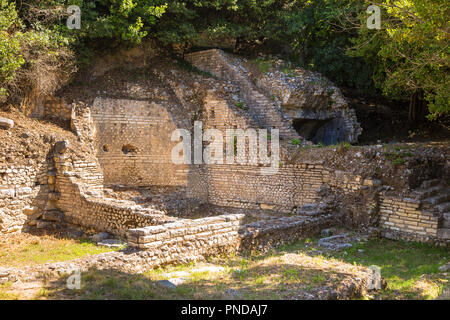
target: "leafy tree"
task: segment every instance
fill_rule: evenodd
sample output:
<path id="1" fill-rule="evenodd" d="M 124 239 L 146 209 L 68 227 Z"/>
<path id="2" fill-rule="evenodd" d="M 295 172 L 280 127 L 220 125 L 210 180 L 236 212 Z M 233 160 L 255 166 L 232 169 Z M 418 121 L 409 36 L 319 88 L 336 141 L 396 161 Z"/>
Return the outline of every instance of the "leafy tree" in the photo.
<path id="1" fill-rule="evenodd" d="M 381 30 L 369 30 L 363 27 L 360 28 L 359 35 L 354 41 L 355 47 L 351 54 L 362 57 L 375 66 L 376 70 L 374 79 L 377 86 L 381 88 L 388 97 L 395 98 L 401 98 L 410 97 L 410 121 L 419 120 L 426 110 L 426 104 L 428 104 L 429 118 L 433 119 L 440 115 L 450 113 L 449 43 L 449 28 L 448 21 L 449 11 L 448 2 L 437 0 L 384 0 L 386 1 L 372 3 L 383 9 Z M 361 15 L 362 27 L 367 16 Z"/>
<path id="2" fill-rule="evenodd" d="M 5 102 L 7 95 L 7 86 L 9 82 L 13 80 L 16 72 L 25 62 L 22 55 L 20 53 L 20 47 L 19 34 L 14 32 L 15 23 L 19 23 L 14 3 L 10 3 L 5 0 L 0 0 L 0 76 L 0 102 Z"/>

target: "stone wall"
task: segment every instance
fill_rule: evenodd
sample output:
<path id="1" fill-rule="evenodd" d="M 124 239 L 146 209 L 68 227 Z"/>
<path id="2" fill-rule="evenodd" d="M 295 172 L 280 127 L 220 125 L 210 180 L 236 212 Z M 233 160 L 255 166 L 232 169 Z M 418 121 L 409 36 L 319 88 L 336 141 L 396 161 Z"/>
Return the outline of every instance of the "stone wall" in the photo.
<path id="1" fill-rule="evenodd" d="M 141 207 L 130 201 L 122 201 L 103 197 L 103 185 L 100 184 L 102 180 L 101 170 L 99 165 L 90 161 L 83 162 L 83 161 L 72 162 L 70 156 L 57 154 L 54 158 L 57 171 L 56 180 L 56 190 L 59 195 L 57 202 L 57 206 L 64 214 L 64 222 L 101 231 L 106 231 L 121 237 L 125 237 L 128 229 L 152 225 L 156 225 L 176 220 L 168 216 L 158 210 Z"/>
<path id="2" fill-rule="evenodd" d="M 140 249 L 151 250 L 158 258 L 165 257 L 165 262 L 169 262 L 168 259 L 175 260 L 182 260 L 186 256 L 198 256 L 216 253 L 220 251 L 235 251 L 238 247 L 239 241 L 238 230 L 244 215 L 222 215 L 224 216 L 211 217 L 192 220 L 183 219 L 173 223 L 168 223 L 164 225 L 133 229 L 129 230 L 128 235 L 129 245 Z"/>
<path id="3" fill-rule="evenodd" d="M 346 194 L 353 194 L 367 188 L 372 184 L 372 180 L 363 179 L 360 177 L 326 168 L 320 163 L 300 163 L 289 165 L 281 165 L 276 175 L 262 175 L 258 166 L 242 165 L 205 165 L 191 171 L 190 176 L 195 182 L 189 183 L 187 191 L 188 197 L 195 198 L 217 205 L 253 209 L 269 209 L 284 212 L 291 212 L 305 204 L 318 202 L 321 198 L 319 194 L 319 188 L 326 183 L 333 191 Z"/>
<path id="4" fill-rule="evenodd" d="M 0 234 L 21 231 L 29 217 L 37 214 L 41 214 L 45 208 L 49 191 L 49 187 L 47 182 L 48 176 L 48 165 L 45 163 L 39 163 L 32 165 L 0 164 Z"/>
<path id="5" fill-rule="evenodd" d="M 96 98 L 91 108 L 91 114 L 95 129 L 95 147 L 99 161 L 103 169 L 105 182 L 106 185 L 118 184 L 122 185 L 139 186 L 158 185 L 179 186 L 186 185 L 187 173 L 187 166 L 175 166 L 171 160 L 171 151 L 176 142 L 171 142 L 171 134 L 177 127 L 170 113 L 161 105 L 145 101 L 101 98 Z"/>
<path id="6" fill-rule="evenodd" d="M 310 164 L 295 166 L 292 165 L 280 167 L 277 174 L 273 175 L 262 175 L 258 166 L 233 165 L 209 165 L 204 167 L 203 174 L 204 183 L 208 189 L 208 202 L 217 205 L 253 209 L 268 208 L 279 211 L 288 212 L 307 203 L 314 203 L 319 199 L 317 191 L 323 182 L 324 171 L 320 165 Z"/>
<path id="7" fill-rule="evenodd" d="M 71 119 L 72 107 L 71 105 L 66 104 L 64 100 L 60 98 L 54 97 L 49 97 L 45 100 L 44 107 L 44 111 L 42 116 L 46 118 L 50 118 L 68 121 L 69 120 Z"/>
<path id="8" fill-rule="evenodd" d="M 248 114 L 253 121 L 260 127 L 269 129 L 276 128 L 280 130 L 280 137 L 287 139 L 300 138 L 297 133 L 291 125 L 290 121 L 286 120 L 282 115 L 278 107 L 270 99 L 260 92 L 251 82 L 242 66 L 237 60 L 220 50 L 212 49 L 188 54 L 184 56 L 188 61 L 201 70 L 208 72 L 219 78 L 232 82 L 240 88 L 241 92 L 241 96 L 248 108 Z"/>
<path id="9" fill-rule="evenodd" d="M 420 201 L 412 199 L 389 196 L 384 195 L 380 197 L 380 226 L 383 236 L 393 239 L 401 239 L 419 241 L 433 241 L 437 239 L 438 217 L 432 213 L 424 211 L 420 209 Z"/>
<path id="10" fill-rule="evenodd" d="M 255 250 L 264 251 L 270 248 L 284 244 L 287 244 L 320 234 L 320 231 L 332 225 L 334 220 L 331 214 L 326 214 L 315 217 L 299 216 L 279 218 L 280 219 L 265 220 L 251 223 L 241 227 L 240 234 L 241 241 L 240 248 L 244 250 Z"/>
<path id="11" fill-rule="evenodd" d="M 300 216 L 263 221 L 242 225 L 243 215 L 225 215 L 193 220 L 181 220 L 163 225 L 132 229 L 128 233 L 128 240 L 131 247 L 151 252 L 150 264 L 155 266 L 170 263 L 184 263 L 194 260 L 200 260 L 207 256 L 226 252 L 230 253 L 242 250 L 248 251 L 257 250 L 261 251 L 266 250 L 274 246 L 292 242 L 316 235 L 324 228 L 330 226 L 332 219 L 331 215 L 325 215 L 318 217 L 310 217 Z"/>

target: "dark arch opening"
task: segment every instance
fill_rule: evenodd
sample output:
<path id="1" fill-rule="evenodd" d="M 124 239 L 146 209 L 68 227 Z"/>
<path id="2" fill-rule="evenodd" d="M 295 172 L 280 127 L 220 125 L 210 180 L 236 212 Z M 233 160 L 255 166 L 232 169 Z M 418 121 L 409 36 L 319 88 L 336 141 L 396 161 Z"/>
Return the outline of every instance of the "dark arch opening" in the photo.
<path id="1" fill-rule="evenodd" d="M 299 135 L 308 140 L 316 144 L 321 143 L 325 145 L 332 145 L 345 140 L 343 133 L 340 127 L 344 124 L 338 119 L 326 119 L 322 120 L 316 119 L 293 119 L 293 126 Z"/>

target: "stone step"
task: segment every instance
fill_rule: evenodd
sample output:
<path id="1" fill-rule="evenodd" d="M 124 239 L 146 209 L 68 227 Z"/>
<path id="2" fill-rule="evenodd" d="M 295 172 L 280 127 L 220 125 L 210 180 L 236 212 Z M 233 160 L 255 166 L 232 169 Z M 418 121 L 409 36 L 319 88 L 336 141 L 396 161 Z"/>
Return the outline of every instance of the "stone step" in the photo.
<path id="1" fill-rule="evenodd" d="M 427 189 L 431 187 L 439 185 L 442 182 L 438 179 L 435 179 L 431 180 L 427 180 L 422 183 L 421 188 L 422 189 Z"/>
<path id="2" fill-rule="evenodd" d="M 437 233 L 437 237 L 440 239 L 449 240 L 450 238 L 450 228 L 440 228 L 442 229 L 438 229 Z"/>

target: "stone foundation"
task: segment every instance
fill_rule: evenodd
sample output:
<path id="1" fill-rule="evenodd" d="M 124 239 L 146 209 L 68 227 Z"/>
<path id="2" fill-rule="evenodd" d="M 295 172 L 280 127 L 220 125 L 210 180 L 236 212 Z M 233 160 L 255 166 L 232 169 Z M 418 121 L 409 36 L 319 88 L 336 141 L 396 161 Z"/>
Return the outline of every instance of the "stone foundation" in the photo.
<path id="1" fill-rule="evenodd" d="M 438 217 L 432 213 L 419 209 L 420 205 L 420 202 L 412 199 L 386 196 L 381 196 L 380 203 L 380 226 L 383 236 L 393 239 L 398 239 L 411 240 L 425 242 L 437 240 L 438 221 Z"/>

